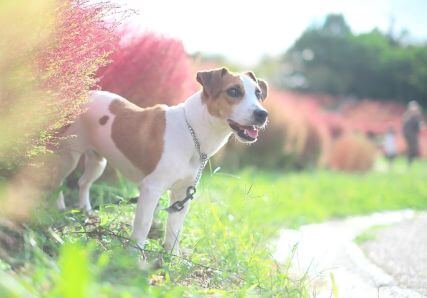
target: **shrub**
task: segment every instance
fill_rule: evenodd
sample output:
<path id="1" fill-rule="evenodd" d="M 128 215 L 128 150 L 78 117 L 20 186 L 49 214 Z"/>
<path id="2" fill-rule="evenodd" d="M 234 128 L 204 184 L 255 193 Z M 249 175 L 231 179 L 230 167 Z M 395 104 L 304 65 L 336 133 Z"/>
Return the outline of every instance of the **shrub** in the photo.
<path id="1" fill-rule="evenodd" d="M 48 23 L 49 15 L 44 12 L 54 9 L 52 1 L 40 1 L 36 3 L 21 0 L 13 2 L 0 2 L 0 33 L 2 37 L 0 41 L 0 93 L 0 176 L 12 168 L 17 161 L 17 156 L 26 156 L 24 145 L 29 145 L 29 138 L 36 139 L 44 119 L 38 116 L 42 110 L 39 106 L 40 101 L 49 101 L 50 96 L 40 90 L 31 67 L 34 56 L 33 52 L 45 43 L 52 31 L 52 27 Z M 24 18 L 28 22 L 21 22 Z M 44 30 L 39 29 L 44 26 Z"/>
<path id="2" fill-rule="evenodd" d="M 12 3 L 0 2 L 0 32 L 2 36 L 0 43 L 0 51 L 2 55 L 0 59 L 0 192 L 1 216 L 16 220 L 24 220 L 30 215 L 36 205 L 57 177 L 54 173 L 55 159 L 47 158 L 50 146 L 55 145 L 60 136 L 59 131 L 83 111 L 82 105 L 91 86 L 95 83 L 94 74 L 98 67 L 107 63 L 107 56 L 114 43 L 114 29 L 117 23 L 105 21 L 104 17 L 118 12 L 117 7 L 106 2 L 96 2 L 87 0 L 43 1 L 27 1 L 19 0 Z"/>
<path id="3" fill-rule="evenodd" d="M 335 141 L 332 146 L 330 156 L 329 165 L 332 169 L 344 171 L 351 171 L 362 172 L 370 170 L 374 163 L 376 155 L 376 150 L 372 142 L 362 135 L 350 134 L 343 136 Z"/>
<path id="4" fill-rule="evenodd" d="M 109 62 L 108 57 L 115 45 L 117 38 L 115 32 L 118 22 L 106 21 L 106 17 L 119 13 L 118 7 L 106 1 L 100 2 L 85 0 L 66 0 L 57 8 L 54 25 L 54 31 L 49 40 L 37 58 L 38 69 L 44 89 L 55 94 L 55 103 L 51 110 L 57 115 L 56 123 L 52 125 L 55 129 L 67 123 L 82 111 L 81 106 L 87 97 L 87 91 L 96 84 L 95 72 Z"/>
<path id="5" fill-rule="evenodd" d="M 129 27 L 120 32 L 121 39 L 116 49 L 111 56 L 112 63 L 105 67 L 100 69 L 98 75 L 100 79 L 99 84 L 102 89 L 108 91 L 116 93 L 128 99 L 141 107 L 145 107 L 160 103 L 173 104 L 180 102 L 190 95 L 194 87 L 193 78 L 190 67 L 190 61 L 186 54 L 181 42 L 177 40 L 165 37 L 152 33 L 139 34 L 133 32 Z"/>
<path id="6" fill-rule="evenodd" d="M 8 174 L 17 166 L 23 164 L 30 157 L 45 151 L 47 144 L 54 143 L 56 131 L 68 123 L 82 111 L 81 107 L 87 92 L 94 83 L 94 74 L 97 69 L 108 62 L 107 56 L 113 45 L 115 22 L 105 22 L 104 16 L 117 12 L 117 7 L 106 1 L 99 3 L 87 0 L 68 0 L 59 2 L 48 0 L 31 2 L 20 0 L 12 2 L 0 2 L 0 30 L 2 38 L 0 42 L 0 88 L 1 92 L 0 113 L 0 174 Z"/>

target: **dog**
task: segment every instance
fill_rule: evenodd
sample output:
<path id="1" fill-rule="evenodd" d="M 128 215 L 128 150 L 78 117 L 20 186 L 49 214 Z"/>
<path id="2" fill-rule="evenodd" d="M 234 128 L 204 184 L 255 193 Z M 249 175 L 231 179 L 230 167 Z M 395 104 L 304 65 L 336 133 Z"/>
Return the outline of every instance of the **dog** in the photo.
<path id="1" fill-rule="evenodd" d="M 196 184 L 204 162 L 226 144 L 230 136 L 234 135 L 241 143 L 252 143 L 257 140 L 259 130 L 266 125 L 268 114 L 262 103 L 267 98 L 268 86 L 264 80 L 259 79 L 251 72 L 235 74 L 224 68 L 198 72 L 196 78 L 202 88 L 182 103 L 175 106 L 158 105 L 147 108 L 141 108 L 131 103 L 119 95 L 104 91 L 91 91 L 85 111 L 65 131 L 65 137 L 58 154 L 60 162 L 59 180 L 63 183 L 64 179 L 75 169 L 81 156 L 84 155 L 84 172 L 78 181 L 79 189 L 79 208 L 90 213 L 92 209 L 89 197 L 90 187 L 102 174 L 108 162 L 128 179 L 138 184 L 140 192 L 133 224 L 132 237 L 139 247 L 144 247 L 153 219 L 154 213 L 160 197 L 165 191 L 170 190 L 170 202 L 174 203 L 185 198 L 188 187 Z M 182 210 L 169 213 L 164 242 L 165 250 L 179 252 L 178 239 L 190 201 L 183 203 Z M 64 197 L 61 191 L 56 203 L 61 210 L 65 208 Z M 206 154 L 205 160 L 200 160 L 200 153 Z"/>

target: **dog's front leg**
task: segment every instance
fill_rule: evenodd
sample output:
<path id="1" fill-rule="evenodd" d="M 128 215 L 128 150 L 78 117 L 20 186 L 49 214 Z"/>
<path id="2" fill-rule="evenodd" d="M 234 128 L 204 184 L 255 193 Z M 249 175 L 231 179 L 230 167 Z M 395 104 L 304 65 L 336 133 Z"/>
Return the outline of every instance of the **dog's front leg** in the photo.
<path id="1" fill-rule="evenodd" d="M 179 252 L 179 237 L 182 230 L 183 223 L 189 207 L 191 201 L 187 201 L 184 206 L 184 207 L 181 211 L 173 212 L 168 215 L 167 226 L 165 236 L 164 247 L 167 251 L 172 252 Z M 178 200 L 182 200 L 186 195 L 186 188 L 180 188 L 182 187 L 175 189 L 173 188 L 171 191 L 170 200 L 170 204 L 172 204 Z"/>
<path id="2" fill-rule="evenodd" d="M 155 209 L 162 194 L 165 190 L 165 188 L 158 186 L 145 182 L 143 182 L 140 187 L 140 195 L 137 204 L 133 227 L 132 239 L 136 240 L 137 244 L 140 248 L 143 248 L 149 231 L 152 224 Z"/>

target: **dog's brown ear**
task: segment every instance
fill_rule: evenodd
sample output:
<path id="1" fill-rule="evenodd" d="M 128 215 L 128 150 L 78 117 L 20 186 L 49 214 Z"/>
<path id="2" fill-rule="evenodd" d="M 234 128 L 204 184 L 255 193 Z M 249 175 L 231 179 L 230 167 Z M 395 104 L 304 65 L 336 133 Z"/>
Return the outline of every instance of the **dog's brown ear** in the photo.
<path id="1" fill-rule="evenodd" d="M 260 88 L 261 88 L 262 94 L 262 100 L 265 100 L 268 94 L 268 86 L 267 82 L 261 79 L 257 79 L 257 82 Z"/>
<path id="2" fill-rule="evenodd" d="M 264 100 L 265 100 L 268 94 L 268 86 L 267 82 L 261 79 L 256 78 L 255 74 L 251 71 L 247 71 L 249 72 L 246 72 L 246 76 L 247 74 L 251 79 L 255 81 L 261 89 L 262 93 L 262 95 L 261 99 Z"/>
<path id="3" fill-rule="evenodd" d="M 250 71 L 246 72 L 247 75 L 256 82 L 258 82 L 258 81 L 255 75 L 252 71 Z"/>
<path id="4" fill-rule="evenodd" d="M 215 97 L 221 92 L 222 84 L 222 78 L 228 73 L 229 73 L 228 69 L 223 67 L 224 68 L 215 69 L 207 71 L 202 71 L 198 72 L 196 78 L 198 82 L 202 85 L 204 95 L 208 97 Z"/>

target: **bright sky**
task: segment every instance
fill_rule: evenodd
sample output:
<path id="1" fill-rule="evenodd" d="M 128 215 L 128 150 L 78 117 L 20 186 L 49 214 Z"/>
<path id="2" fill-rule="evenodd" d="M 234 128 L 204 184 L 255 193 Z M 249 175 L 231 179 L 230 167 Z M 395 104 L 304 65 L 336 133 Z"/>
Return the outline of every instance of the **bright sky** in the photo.
<path id="1" fill-rule="evenodd" d="M 329 13 L 342 13 L 352 29 L 356 33 L 369 31 L 376 27 L 387 32 L 393 18 L 395 31 L 407 29 L 415 40 L 427 40 L 427 0 L 296 0 L 292 1 L 276 0 L 212 0 L 208 1 L 198 0 L 114 0 L 139 11 L 139 15 L 130 20 L 142 28 L 161 33 L 182 40 L 186 49 L 189 53 L 200 52 L 211 54 L 222 54 L 234 62 L 250 65 L 256 63 L 263 55 L 268 54 L 272 55 L 281 53 L 291 46 L 295 40 L 310 25 L 322 23 L 325 15 Z"/>

